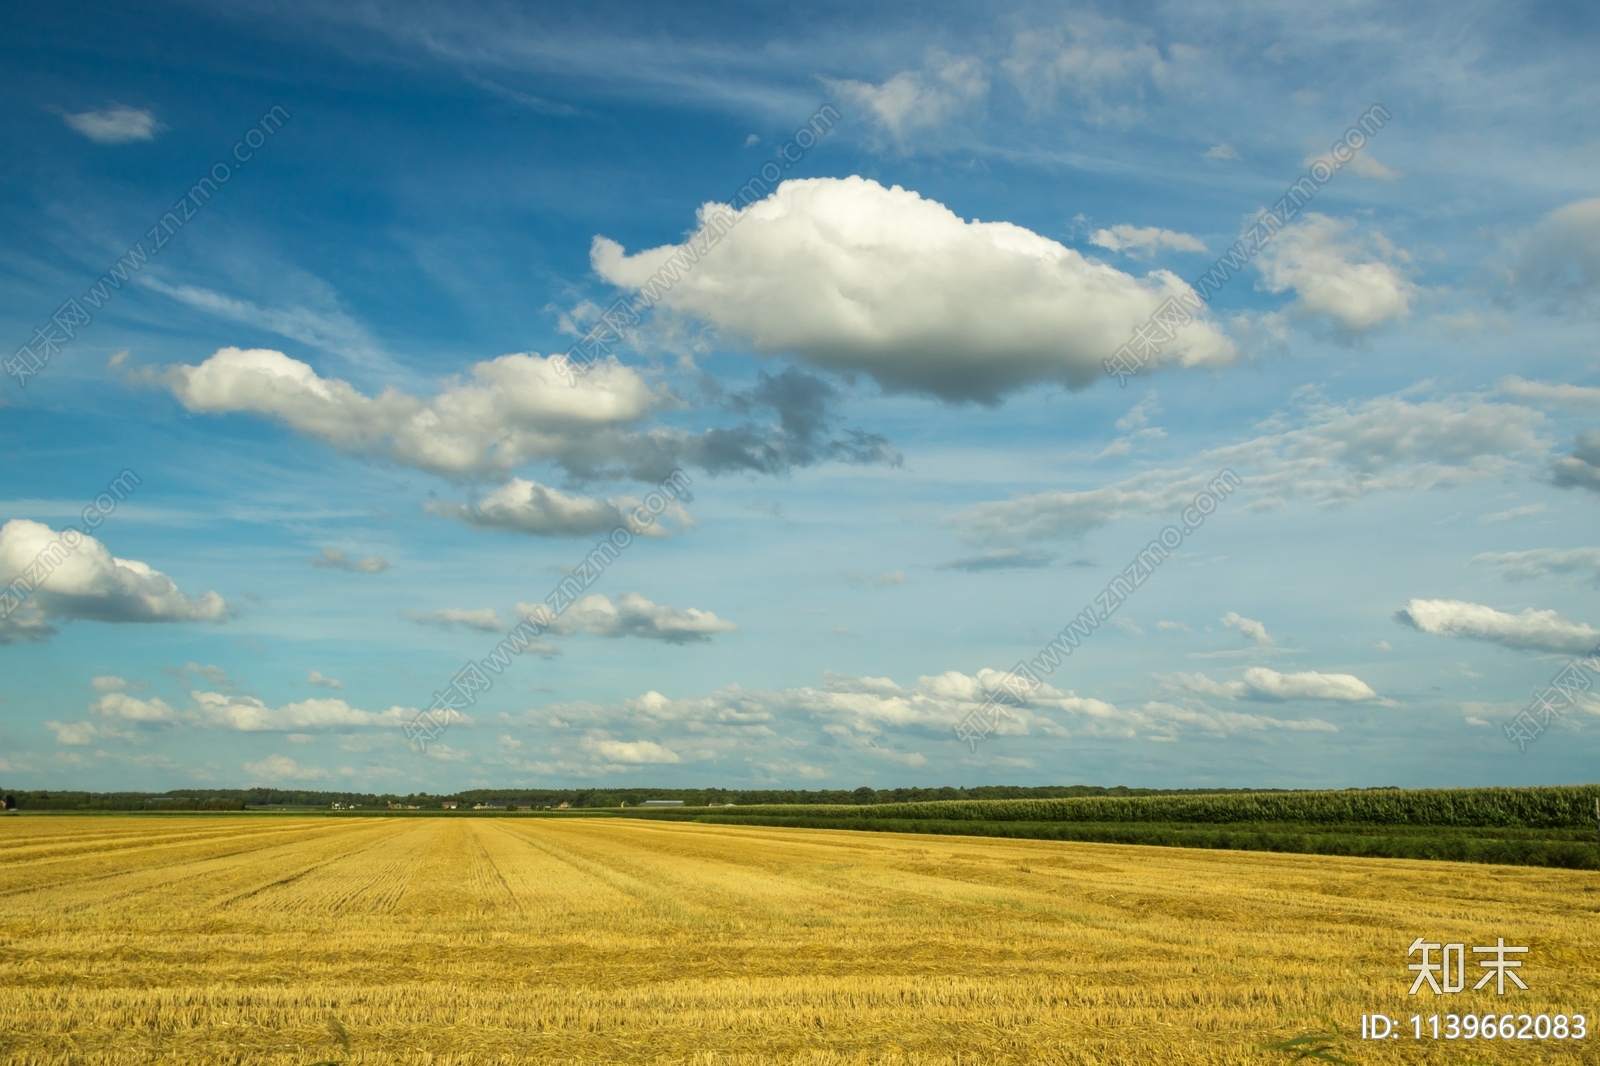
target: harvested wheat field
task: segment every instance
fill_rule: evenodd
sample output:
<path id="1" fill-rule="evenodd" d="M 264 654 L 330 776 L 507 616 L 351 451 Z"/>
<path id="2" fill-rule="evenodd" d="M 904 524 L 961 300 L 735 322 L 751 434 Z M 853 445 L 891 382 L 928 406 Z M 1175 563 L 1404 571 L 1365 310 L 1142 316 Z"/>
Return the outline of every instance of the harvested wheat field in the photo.
<path id="1" fill-rule="evenodd" d="M 212 815 L 28 817 L 0 820 L 0 1058 L 8 1063 L 812 1063 L 1226 1063 L 1288 1061 L 1259 1045 L 1322 1027 L 1325 1014 L 1357 1037 L 1363 1012 L 1407 1018 L 1433 1001 L 1407 997 L 1406 948 L 1414 938 L 1527 945 L 1527 992 L 1465 992 L 1448 998 L 1448 1010 L 1592 1013 L 1600 876 L 1558 870 L 971 838 L 937 838 L 589 818 L 481 817 L 346 818 Z M 1358 1063 L 1595 1062 L 1590 1041 L 1348 1042 L 1340 1054 Z"/>

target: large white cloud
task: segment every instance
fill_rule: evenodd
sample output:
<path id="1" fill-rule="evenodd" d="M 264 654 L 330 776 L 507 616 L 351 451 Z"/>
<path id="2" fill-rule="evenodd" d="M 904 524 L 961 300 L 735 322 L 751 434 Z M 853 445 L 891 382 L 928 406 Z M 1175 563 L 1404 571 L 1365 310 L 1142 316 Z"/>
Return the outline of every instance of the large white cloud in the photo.
<path id="1" fill-rule="evenodd" d="M 8 626 L 0 627 L 0 642 L 26 637 L 44 638 L 54 632 L 42 619 L 83 620 L 130 623 L 199 621 L 218 622 L 227 616 L 228 604 L 213 590 L 194 597 L 182 592 L 171 578 L 141 561 L 114 557 L 99 540 L 85 534 L 75 548 L 68 549 L 60 534 L 44 524 L 25 519 L 13 519 L 0 526 L 0 574 L 25 575 L 38 559 L 38 572 L 48 572 L 34 593 L 35 605 L 13 614 Z"/>
<path id="2" fill-rule="evenodd" d="M 1397 621 L 1429 634 L 1487 641 L 1513 649 L 1580 655 L 1591 653 L 1600 643 L 1600 631 L 1586 624 L 1571 621 L 1553 610 L 1524 609 L 1519 615 L 1503 612 L 1487 606 L 1464 601 L 1412 599 L 1395 616 Z"/>
<path id="3" fill-rule="evenodd" d="M 1311 212 L 1278 233 L 1255 260 L 1262 276 L 1261 287 L 1276 294 L 1293 288 L 1298 297 L 1292 309 L 1300 314 L 1332 318 L 1342 332 L 1355 333 L 1408 317 L 1418 289 L 1402 272 L 1401 265 L 1410 258 L 1376 232 L 1363 241 L 1354 236 L 1355 223 Z"/>
<path id="4" fill-rule="evenodd" d="M 590 255 L 597 273 L 617 286 L 638 291 L 670 261 L 700 256 L 658 299 L 660 305 L 707 322 L 764 353 L 791 353 L 833 370 L 868 373 L 887 390 L 929 393 L 948 400 L 995 401 L 1004 394 L 1043 381 L 1080 389 L 1104 375 L 1103 364 L 1166 299 L 1191 290 L 1166 270 L 1135 278 L 1019 226 L 1003 222 L 966 221 L 941 204 L 907 190 L 854 177 L 785 181 L 772 195 L 737 212 L 738 222 L 703 255 L 700 240 L 627 254 L 617 242 L 597 236 Z M 1155 358 L 1157 363 L 1207 367 L 1232 361 L 1235 346 L 1209 320 L 1185 326 Z M 732 209 L 709 203 L 699 212 L 702 225 Z"/>
<path id="5" fill-rule="evenodd" d="M 552 631 L 563 635 L 581 631 L 598 636 L 615 637 L 632 636 L 675 644 L 684 644 L 709 640 L 714 634 L 736 631 L 738 627 L 710 612 L 694 608 L 682 609 L 657 604 L 637 593 L 623 593 L 615 602 L 603 594 L 591 595 L 575 602 L 549 626 Z M 524 616 L 541 614 L 539 605 L 517 604 L 517 610 Z"/>
<path id="6" fill-rule="evenodd" d="M 1174 675 L 1176 686 L 1193 694 L 1235 700 L 1242 699 L 1269 702 L 1280 702 L 1297 699 L 1342 702 L 1365 702 L 1379 699 L 1376 691 L 1354 675 L 1308 671 L 1285 674 L 1265 667 L 1253 667 L 1245 670 L 1241 680 L 1220 682 L 1212 680 L 1202 673 Z"/>
<path id="7" fill-rule="evenodd" d="M 389 388 L 371 398 L 340 379 L 320 377 L 311 366 L 275 350 L 222 348 L 200 364 L 171 366 L 157 377 L 188 410 L 215 414 L 243 412 L 272 418 L 346 453 L 384 458 L 445 476 L 496 476 L 528 461 L 577 459 L 597 431 L 625 425 L 646 416 L 664 399 L 635 372 L 612 362 L 599 362 L 573 384 L 550 357 L 515 353 L 473 365 L 471 381 L 452 381 L 428 401 Z"/>
<path id="8" fill-rule="evenodd" d="M 473 502 L 430 501 L 425 507 L 429 512 L 477 527 L 547 537 L 572 537 L 607 533 L 620 527 L 638 536 L 661 538 L 691 527 L 694 523 L 685 508 L 675 502 L 667 502 L 662 521 L 643 523 L 634 515 L 649 517 L 640 500 L 629 496 L 601 499 L 573 496 L 522 478 L 515 478 Z"/>
<path id="9" fill-rule="evenodd" d="M 779 422 L 756 421 L 694 433 L 659 425 L 636 425 L 655 412 L 683 406 L 683 400 L 612 359 L 598 361 L 576 377 L 555 357 L 515 353 L 473 365 L 470 380 L 449 379 L 432 398 L 415 397 L 390 387 L 370 397 L 343 380 L 319 375 L 310 365 L 273 350 L 222 348 L 200 364 L 132 371 L 131 381 L 164 385 L 191 412 L 246 413 L 279 421 L 298 432 L 348 454 L 392 462 L 452 478 L 503 481 L 520 465 L 550 461 L 578 479 L 621 477 L 660 482 L 681 467 L 698 467 L 712 473 L 747 471 L 777 474 L 819 462 L 896 463 L 900 459 L 883 438 L 851 429 L 832 435 L 834 388 L 826 382 L 791 368 L 778 376 L 763 375 L 755 390 L 723 398 L 729 408 L 747 414 L 771 408 Z M 325 553 L 324 563 L 341 565 Z"/>
<path id="10" fill-rule="evenodd" d="M 1548 456 L 1550 442 L 1539 435 L 1545 416 L 1520 405 L 1486 402 L 1474 395 L 1419 403 L 1400 396 L 1385 396 L 1356 405 L 1313 404 L 1295 417 L 1277 416 L 1269 424 L 1272 431 L 1242 442 L 1207 450 L 1183 468 L 1149 470 L 1108 486 L 1076 491 L 1055 490 L 972 506 L 947 520 L 969 543 L 998 544 L 1072 536 L 1123 518 L 1176 514 L 1224 468 L 1242 476 L 1241 497 L 1260 507 L 1303 498 L 1325 505 L 1338 505 L 1377 491 L 1438 489 L 1510 473 L 1522 462 Z"/>

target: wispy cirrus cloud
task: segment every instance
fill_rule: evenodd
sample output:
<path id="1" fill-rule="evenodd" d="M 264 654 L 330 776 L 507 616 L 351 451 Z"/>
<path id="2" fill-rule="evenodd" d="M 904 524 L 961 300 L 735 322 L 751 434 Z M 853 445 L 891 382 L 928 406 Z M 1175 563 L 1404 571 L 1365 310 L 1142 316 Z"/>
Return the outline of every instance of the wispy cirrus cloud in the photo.
<path id="1" fill-rule="evenodd" d="M 373 554 L 360 559 L 351 559 L 339 548 L 325 548 L 319 555 L 313 556 L 308 560 L 313 567 L 339 569 L 362 573 L 378 573 L 390 568 L 390 564 L 380 555 Z"/>
<path id="2" fill-rule="evenodd" d="M 1600 546 L 1574 549 L 1534 549 L 1522 551 L 1495 553 L 1480 553 L 1472 558 L 1473 563 L 1490 567 L 1504 579 L 1510 581 L 1522 581 L 1554 574 L 1574 573 L 1584 575 L 1593 583 L 1600 584 Z"/>

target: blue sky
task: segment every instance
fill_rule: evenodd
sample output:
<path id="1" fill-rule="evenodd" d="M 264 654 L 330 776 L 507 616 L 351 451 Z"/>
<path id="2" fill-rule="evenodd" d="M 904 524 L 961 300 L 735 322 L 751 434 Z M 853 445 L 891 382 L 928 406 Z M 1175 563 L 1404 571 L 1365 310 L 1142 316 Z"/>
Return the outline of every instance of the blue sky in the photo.
<path id="1" fill-rule="evenodd" d="M 1502 731 L 1565 664 L 1600 642 L 1600 343 L 1600 123 L 1593 72 L 1597 16 L 1576 5 L 1037 5 L 722 9 L 378 4 L 339 15 L 316 5 L 109 5 L 7 14 L 0 312 L 7 359 L 137 246 L 144 258 L 36 372 L 0 380 L 0 565 L 38 585 L 0 624 L 0 783 L 17 788 L 157 789 L 278 784 L 361 791 L 632 784 L 808 787 L 1081 782 L 1167 787 L 1533 784 L 1591 780 L 1600 700 L 1583 695 L 1522 752 Z M 1120 386 L 1102 364 L 1166 297 L 1181 295 L 1377 104 L 1362 145 L 1144 370 Z M 1242 482 L 974 751 L 954 730 L 1054 638 L 1223 469 Z M 480 660 L 620 523 L 632 542 L 445 733 L 419 751 L 404 730 L 468 662 Z M 683 265 L 587 373 L 565 372 L 557 356 L 675 257 Z M 42 569 L 35 560 L 126 470 L 86 540 Z M 690 486 L 657 520 L 634 509 L 674 467 Z M 737 200 L 765 165 L 780 178 Z"/>

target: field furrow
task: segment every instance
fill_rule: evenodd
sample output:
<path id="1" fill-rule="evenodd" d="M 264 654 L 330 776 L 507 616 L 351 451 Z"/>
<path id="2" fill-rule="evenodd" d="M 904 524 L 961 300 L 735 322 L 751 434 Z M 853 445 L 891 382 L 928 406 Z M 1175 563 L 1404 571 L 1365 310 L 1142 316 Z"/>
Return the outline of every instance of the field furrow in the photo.
<path id="1" fill-rule="evenodd" d="M 1581 1013 L 1595 1019 L 1600 875 L 1579 871 L 982 838 L 910 836 L 616 819 L 457 816 L 338 819 L 214 814 L 187 819 L 114 817 L 18 818 L 10 825 L 0 875 L 0 1065 L 31 1066 L 242 1063 L 297 1066 L 323 1061 L 375 1064 L 647 1063 L 716 1066 L 1193 1063 L 1206 1066 L 1273 1061 L 1259 1047 L 1334 1022 L 1359 1035 L 1361 1014 L 1445 1011 Z M 1420 934 L 1440 942 L 1525 944 L 1528 991 L 1408 998 L 1407 946 Z M 1437 1045 L 1351 1040 L 1339 1054 L 1359 1064 L 1590 1062 L 1592 1043 L 1538 1041 Z"/>

